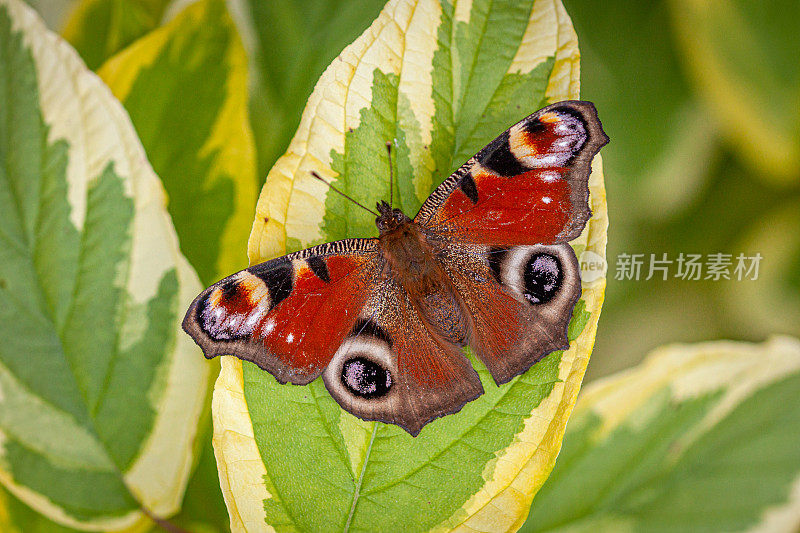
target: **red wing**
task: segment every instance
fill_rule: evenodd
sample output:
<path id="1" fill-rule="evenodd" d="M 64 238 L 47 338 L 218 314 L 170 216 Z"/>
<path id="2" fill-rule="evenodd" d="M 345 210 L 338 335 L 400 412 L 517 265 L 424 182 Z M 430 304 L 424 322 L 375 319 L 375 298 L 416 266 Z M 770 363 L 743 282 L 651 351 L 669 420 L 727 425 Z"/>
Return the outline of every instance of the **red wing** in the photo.
<path id="1" fill-rule="evenodd" d="M 455 235 L 463 242 L 498 245 L 562 243 L 577 238 L 591 214 L 588 204 L 588 180 L 592 158 L 608 140 L 603 131 L 593 104 L 579 101 L 564 101 L 545 107 L 516 124 L 480 151 L 439 186 L 426 201 L 414 221 L 438 233 Z"/>
<path id="2" fill-rule="evenodd" d="M 401 426 L 415 437 L 425 424 L 438 417 L 457 412 L 467 403 L 484 393 L 480 379 L 459 346 L 447 340 L 428 326 L 405 292 L 393 280 L 384 281 L 365 307 L 352 334 L 341 346 L 323 375 L 326 386 L 333 397 L 344 409 L 365 420 L 377 420 Z"/>
<path id="3" fill-rule="evenodd" d="M 250 267 L 224 279 L 205 290 L 192 303 L 183 322 L 183 327 L 201 347 L 208 358 L 220 355 L 233 355 L 252 362 L 271 373 L 282 383 L 306 384 L 319 376 L 351 330 L 369 295 L 378 263 L 377 239 L 348 239 L 315 247 Z"/>

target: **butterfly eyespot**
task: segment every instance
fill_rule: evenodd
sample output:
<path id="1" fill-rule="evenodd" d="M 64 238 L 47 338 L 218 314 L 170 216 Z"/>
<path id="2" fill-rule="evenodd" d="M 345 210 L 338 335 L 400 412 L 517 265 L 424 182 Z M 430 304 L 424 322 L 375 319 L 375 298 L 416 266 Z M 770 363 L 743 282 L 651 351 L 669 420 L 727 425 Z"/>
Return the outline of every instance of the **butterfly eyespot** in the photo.
<path id="1" fill-rule="evenodd" d="M 538 253 L 532 255 L 526 264 L 524 272 L 524 284 L 525 288 L 524 295 L 527 300 L 533 304 L 541 304 L 549 302 L 557 293 L 563 281 L 563 273 L 559 259 L 555 256 L 543 253 Z"/>
<path id="2" fill-rule="evenodd" d="M 378 364 L 368 359 L 361 357 L 357 357 L 347 361 L 342 367 L 341 378 L 342 384 L 354 395 L 368 399 L 381 397 L 388 393 L 393 384 L 390 372 Z"/>

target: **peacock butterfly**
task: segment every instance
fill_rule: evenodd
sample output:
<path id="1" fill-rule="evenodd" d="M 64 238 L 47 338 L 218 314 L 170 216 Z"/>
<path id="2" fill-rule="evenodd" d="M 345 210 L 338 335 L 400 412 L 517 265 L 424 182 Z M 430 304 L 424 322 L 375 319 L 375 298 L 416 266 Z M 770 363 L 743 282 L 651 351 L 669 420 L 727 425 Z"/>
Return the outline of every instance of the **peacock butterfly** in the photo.
<path id="1" fill-rule="evenodd" d="M 209 358 L 228 354 L 255 363 L 282 383 L 307 384 L 321 376 L 330 394 L 345 410 L 361 418 L 397 424 L 415 437 L 430 420 L 456 412 L 483 393 L 482 383 L 461 349 L 469 345 L 500 386 L 522 373 L 547 354 L 568 347 L 567 326 L 582 289 L 578 261 L 568 242 L 579 235 L 590 217 L 588 181 L 592 157 L 608 142 L 592 102 L 564 101 L 547 106 L 512 126 L 461 166 L 432 192 L 413 219 L 384 201 L 377 204 L 378 238 L 352 238 L 316 246 L 246 268 L 205 289 L 190 305 L 182 325 Z"/>

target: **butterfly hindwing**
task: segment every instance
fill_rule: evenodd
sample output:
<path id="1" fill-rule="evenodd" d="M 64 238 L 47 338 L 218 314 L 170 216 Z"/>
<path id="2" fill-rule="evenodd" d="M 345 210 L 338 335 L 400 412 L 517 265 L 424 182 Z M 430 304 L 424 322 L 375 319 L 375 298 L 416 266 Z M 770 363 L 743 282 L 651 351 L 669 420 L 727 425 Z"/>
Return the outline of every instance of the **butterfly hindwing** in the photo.
<path id="1" fill-rule="evenodd" d="M 386 280 L 372 295 L 363 310 L 354 328 L 334 356 L 323 376 L 326 387 L 339 404 L 346 410 L 365 420 L 376 420 L 399 425 L 415 437 L 425 424 L 438 417 L 457 412 L 468 402 L 481 395 L 483 390 L 479 377 L 463 353 L 462 348 L 431 329 L 407 294 L 391 280 Z"/>
<path id="2" fill-rule="evenodd" d="M 203 349 L 206 356 L 231 355 L 253 362 L 272 373 L 281 383 L 305 384 L 319 376 L 354 324 L 376 279 L 377 239 L 348 239 L 318 246 L 256 265 L 232 275 L 209 287 L 194 300 L 185 317 L 183 327 Z"/>
<path id="3" fill-rule="evenodd" d="M 534 244 L 551 244 L 570 241 L 579 235 L 591 214 L 588 204 L 588 179 L 592 158 L 608 140 L 602 129 L 593 104 L 579 101 L 566 101 L 547 106 L 514 125 L 485 147 L 441 184 L 426 201 L 415 218 L 415 222 L 463 242 L 499 245 Z"/>
<path id="4" fill-rule="evenodd" d="M 470 318 L 471 346 L 490 372 L 498 385 L 505 383 L 525 371 L 546 355 L 556 350 L 568 348 L 567 328 L 574 307 L 581 294 L 580 273 L 577 259 L 569 243 L 557 245 L 525 245 L 499 248 L 476 245 L 457 246 L 442 255 L 442 259 L 465 305 Z"/>

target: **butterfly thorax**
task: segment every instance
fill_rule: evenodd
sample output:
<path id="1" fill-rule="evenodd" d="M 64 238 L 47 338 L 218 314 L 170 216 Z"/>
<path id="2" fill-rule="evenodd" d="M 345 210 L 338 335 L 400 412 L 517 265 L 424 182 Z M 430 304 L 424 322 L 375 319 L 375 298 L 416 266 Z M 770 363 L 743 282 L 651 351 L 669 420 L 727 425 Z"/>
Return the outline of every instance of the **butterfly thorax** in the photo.
<path id="1" fill-rule="evenodd" d="M 394 276 L 403 286 L 412 284 L 420 289 L 436 280 L 431 278 L 438 278 L 439 269 L 434 255 L 434 251 L 420 227 L 412 221 L 406 221 L 387 231 L 382 233 L 379 238 L 381 250 L 386 261 L 387 275 Z"/>

